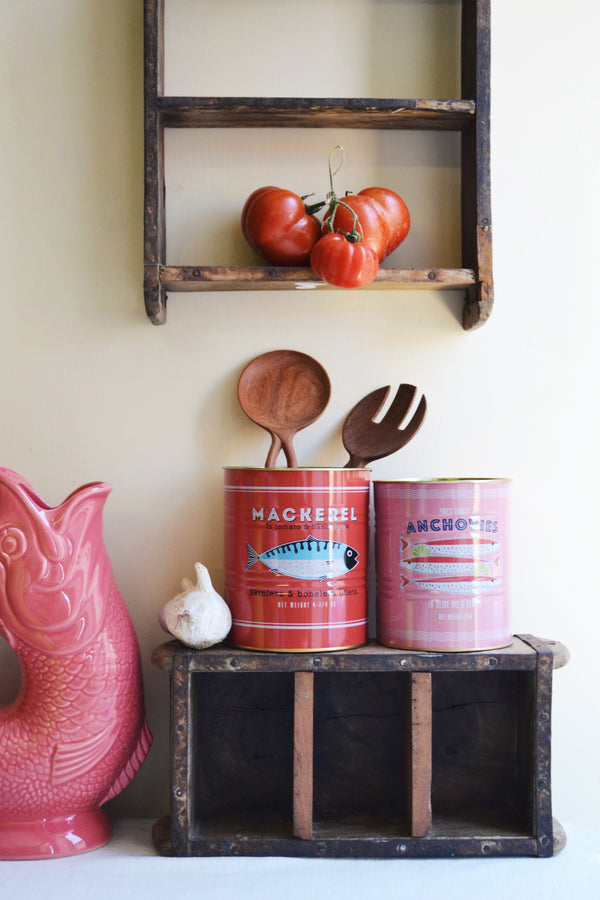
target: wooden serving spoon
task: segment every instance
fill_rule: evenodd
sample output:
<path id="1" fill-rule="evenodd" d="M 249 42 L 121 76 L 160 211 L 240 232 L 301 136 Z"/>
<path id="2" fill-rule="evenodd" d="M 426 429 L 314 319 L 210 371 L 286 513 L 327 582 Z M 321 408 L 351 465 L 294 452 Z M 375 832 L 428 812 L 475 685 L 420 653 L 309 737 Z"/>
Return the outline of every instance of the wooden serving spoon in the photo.
<path id="1" fill-rule="evenodd" d="M 381 421 L 375 423 L 374 418 L 381 409 L 390 391 L 390 386 L 381 387 L 367 395 L 356 404 L 347 416 L 343 428 L 343 443 L 350 456 L 345 468 L 365 468 L 370 462 L 392 454 L 409 442 L 421 426 L 426 412 L 426 400 L 424 395 L 413 415 L 404 428 L 400 428 L 418 390 L 414 385 L 401 384 L 391 405 Z"/>
<path id="2" fill-rule="evenodd" d="M 289 467 L 297 468 L 297 461 L 293 446 L 293 439 L 296 433 L 316 420 L 323 412 L 329 400 L 331 391 L 329 378 L 323 367 L 314 359 L 306 354 L 290 350 L 279 350 L 265 353 L 257 357 L 246 366 L 239 379 L 237 391 L 240 405 L 249 418 L 271 434 L 272 440 L 265 466 L 273 468 L 282 447 Z"/>

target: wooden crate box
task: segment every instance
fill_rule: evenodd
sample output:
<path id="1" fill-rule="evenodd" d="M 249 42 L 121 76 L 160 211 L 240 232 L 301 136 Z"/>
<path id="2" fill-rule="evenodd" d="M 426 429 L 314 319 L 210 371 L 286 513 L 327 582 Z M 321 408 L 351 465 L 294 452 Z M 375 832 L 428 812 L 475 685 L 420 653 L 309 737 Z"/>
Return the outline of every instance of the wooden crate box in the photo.
<path id="1" fill-rule="evenodd" d="M 155 649 L 152 661 L 171 675 L 171 812 L 154 825 L 155 847 L 166 856 L 261 855 L 345 857 L 549 856 L 562 848 L 566 836 L 552 816 L 550 769 L 552 671 L 568 662 L 568 652 L 562 644 L 521 635 L 507 649 L 451 654 L 395 650 L 372 643 L 359 649 L 321 653 L 285 654 L 238 650 L 223 646 L 195 652 L 174 640 Z"/>

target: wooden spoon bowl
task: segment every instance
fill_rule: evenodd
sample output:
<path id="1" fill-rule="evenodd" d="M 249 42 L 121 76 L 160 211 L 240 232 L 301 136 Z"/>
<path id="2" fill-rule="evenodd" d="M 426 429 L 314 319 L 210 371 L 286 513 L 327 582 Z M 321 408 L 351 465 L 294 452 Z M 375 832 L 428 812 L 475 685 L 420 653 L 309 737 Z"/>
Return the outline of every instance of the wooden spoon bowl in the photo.
<path id="1" fill-rule="evenodd" d="M 330 380 L 325 370 L 315 359 L 301 352 L 289 350 L 278 350 L 259 355 L 247 365 L 239 378 L 237 391 L 240 405 L 249 418 L 271 434 L 272 441 L 266 462 L 267 467 L 274 467 L 279 451 L 283 448 L 288 467 L 297 467 L 297 460 L 293 445 L 293 439 L 296 433 L 316 420 L 323 412 L 329 400 L 331 391 Z"/>

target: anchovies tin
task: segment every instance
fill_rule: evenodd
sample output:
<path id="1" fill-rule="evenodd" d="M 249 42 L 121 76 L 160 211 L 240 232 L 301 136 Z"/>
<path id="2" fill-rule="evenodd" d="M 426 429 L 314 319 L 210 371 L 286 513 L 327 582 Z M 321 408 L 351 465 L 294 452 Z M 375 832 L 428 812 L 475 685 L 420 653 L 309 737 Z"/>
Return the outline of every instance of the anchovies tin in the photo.
<path id="1" fill-rule="evenodd" d="M 509 479 L 449 479 L 380 481 L 374 482 L 377 638 L 382 644 L 403 649 L 450 651 L 485 650 L 508 646 L 512 641 L 510 626 Z"/>
<path id="2" fill-rule="evenodd" d="M 231 609 L 233 622 L 228 641 L 236 646 L 252 649 L 278 651 L 303 651 L 343 649 L 360 645 L 367 641 L 367 581 L 370 472 L 363 469 L 255 468 L 227 468 L 225 474 L 225 599 Z"/>

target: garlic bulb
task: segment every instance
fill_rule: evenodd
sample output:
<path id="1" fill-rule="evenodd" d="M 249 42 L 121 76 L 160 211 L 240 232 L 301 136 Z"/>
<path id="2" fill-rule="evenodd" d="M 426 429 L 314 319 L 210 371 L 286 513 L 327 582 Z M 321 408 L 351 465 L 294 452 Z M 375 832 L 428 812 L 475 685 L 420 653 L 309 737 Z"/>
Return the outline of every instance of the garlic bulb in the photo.
<path id="1" fill-rule="evenodd" d="M 197 580 L 196 586 L 187 578 L 182 579 L 183 592 L 165 604 L 159 614 L 159 622 L 162 628 L 187 645 L 196 649 L 205 649 L 223 640 L 227 635 L 231 627 L 232 621 L 231 613 L 223 598 L 214 590 L 208 570 L 198 561 L 195 565 Z"/>

